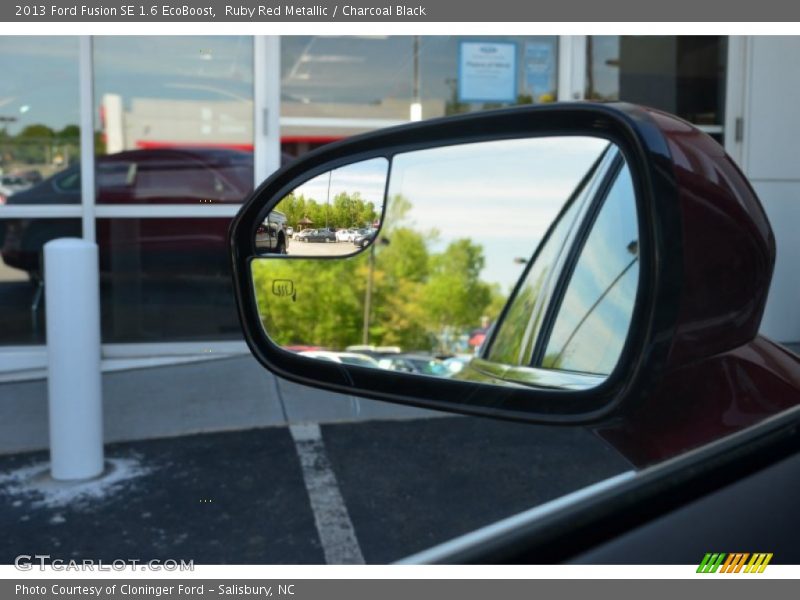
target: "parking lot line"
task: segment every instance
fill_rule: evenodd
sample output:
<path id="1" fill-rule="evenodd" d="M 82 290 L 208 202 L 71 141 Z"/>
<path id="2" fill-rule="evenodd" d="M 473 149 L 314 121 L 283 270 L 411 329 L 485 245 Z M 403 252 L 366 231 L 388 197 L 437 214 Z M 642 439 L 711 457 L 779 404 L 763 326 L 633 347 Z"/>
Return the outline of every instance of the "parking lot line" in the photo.
<path id="1" fill-rule="evenodd" d="M 303 477 L 313 513 L 316 526 L 327 564 L 364 564 L 364 559 L 356 537 L 355 531 L 340 491 L 338 483 L 327 456 L 319 425 L 315 424 L 290 425 L 290 430 L 301 464 Z"/>

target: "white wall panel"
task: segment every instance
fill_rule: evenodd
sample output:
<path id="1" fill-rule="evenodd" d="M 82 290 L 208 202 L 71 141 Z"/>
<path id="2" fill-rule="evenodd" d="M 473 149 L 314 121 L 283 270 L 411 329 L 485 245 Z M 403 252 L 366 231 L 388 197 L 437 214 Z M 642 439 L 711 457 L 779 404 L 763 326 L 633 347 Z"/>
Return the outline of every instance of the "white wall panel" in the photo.
<path id="1" fill-rule="evenodd" d="M 767 306 L 761 329 L 764 334 L 778 342 L 797 342 L 800 338 L 800 249 L 800 182 L 773 182 L 761 181 L 753 184 L 764 206 L 776 237 L 777 251 L 777 259 Z"/>
<path id="2" fill-rule="evenodd" d="M 800 342 L 800 227 L 800 120 L 797 111 L 800 88 L 800 37 L 759 36 L 748 39 L 747 72 L 745 78 L 744 137 L 742 147 L 742 166 L 764 204 L 776 236 L 777 261 L 766 312 L 762 325 L 762 332 L 777 341 L 788 342 Z"/>

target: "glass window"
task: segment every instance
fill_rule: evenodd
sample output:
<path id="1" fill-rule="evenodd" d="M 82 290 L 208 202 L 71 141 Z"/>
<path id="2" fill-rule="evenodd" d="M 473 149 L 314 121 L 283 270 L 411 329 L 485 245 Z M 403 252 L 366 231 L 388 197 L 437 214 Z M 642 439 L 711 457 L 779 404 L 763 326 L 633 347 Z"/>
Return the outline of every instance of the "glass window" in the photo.
<path id="1" fill-rule="evenodd" d="M 323 144 L 384 126 L 408 121 L 414 90 L 414 38 L 410 36 L 288 36 L 281 39 L 281 136 L 282 150 L 286 156 L 297 156 Z"/>
<path id="2" fill-rule="evenodd" d="M 38 187 L 43 181 L 78 161 L 79 149 L 78 38 L 70 37 L 0 36 L 0 149 L 0 204 L 16 205 L 52 202 L 61 203 L 62 199 L 38 190 L 32 195 L 27 192 Z"/>
<path id="3" fill-rule="evenodd" d="M 602 164 L 608 164 L 609 158 L 605 152 L 605 159 L 597 160 L 580 184 L 576 185 L 576 190 L 570 204 L 560 217 L 542 246 L 525 276 L 525 280 L 512 298 L 486 356 L 488 360 L 508 365 L 527 365 L 553 289 L 551 279 L 557 275 L 558 262 L 572 235 L 575 223 L 583 211 L 586 199 L 590 197 L 606 171 Z"/>
<path id="4" fill-rule="evenodd" d="M 94 46 L 96 123 L 99 130 L 97 171 L 98 203 L 133 204 L 162 203 L 185 204 L 212 204 L 222 202 L 241 202 L 253 187 L 253 42 L 250 36 L 123 37 L 96 37 Z"/>
<path id="5" fill-rule="evenodd" d="M 428 118 L 514 105 L 554 102 L 557 98 L 558 36 L 421 36 L 420 41 L 420 81 L 423 104 L 423 118 Z M 464 51 L 463 44 L 478 43 L 485 45 L 491 52 L 504 45 L 513 45 L 512 77 L 515 82 L 516 94 L 513 100 L 501 102 L 469 102 L 459 94 L 465 90 L 463 85 L 459 86 L 459 79 L 478 75 L 459 68 L 459 53 Z"/>
<path id="6" fill-rule="evenodd" d="M 727 42 L 725 36 L 589 36 L 587 40 L 586 81 L 585 98 L 592 100 L 620 100 L 653 107 L 675 114 L 697 125 L 704 126 L 718 141 L 722 141 L 722 126 L 724 122 L 725 87 L 727 56 Z"/>
<path id="7" fill-rule="evenodd" d="M 101 284 L 102 336 L 104 343 L 160 342 L 223 339 L 242 339 L 234 302 L 226 239 L 230 220 L 225 218 L 122 218 L 97 220 Z"/>
<path id="8" fill-rule="evenodd" d="M 98 162 L 98 173 L 104 167 L 117 174 L 119 187 L 128 188 L 128 197 L 104 197 L 105 188 L 115 187 L 110 179 L 105 185 L 101 185 L 101 197 L 106 202 L 131 202 L 144 204 L 163 203 L 176 203 L 209 204 L 227 202 L 239 202 L 252 188 L 253 175 L 251 155 L 234 151 L 204 150 L 195 149 L 187 150 L 164 149 L 148 151 L 137 156 L 134 162 L 115 160 L 105 164 Z"/>
<path id="9" fill-rule="evenodd" d="M 98 163 L 96 171 L 96 184 L 102 188 L 124 188 L 132 186 L 136 178 L 137 164 L 130 161 L 120 161 L 112 163 Z"/>
<path id="10" fill-rule="evenodd" d="M 74 237 L 82 235 L 80 219 L 43 219 L 0 219 L 0 345 L 28 345 L 45 343 L 45 309 L 42 247 L 47 242 L 58 237 Z"/>
<path id="11" fill-rule="evenodd" d="M 580 202 L 575 201 L 569 207 L 551 233 L 537 257 L 522 286 L 516 294 L 494 339 L 488 356 L 489 360 L 505 364 L 517 365 L 525 362 L 527 336 L 523 334 L 533 319 L 533 327 L 538 329 L 539 321 L 543 312 L 541 305 L 543 296 L 543 290 L 568 237 L 573 224 L 579 213 Z"/>
<path id="12" fill-rule="evenodd" d="M 370 130 L 419 118 L 429 118 L 503 106 L 555 101 L 557 85 L 557 36 L 368 36 L 290 36 L 281 39 L 281 137 L 284 156 L 295 156 L 326 143 Z M 471 74 L 459 68 L 459 56 L 463 43 L 484 44 L 489 50 L 501 47 L 509 54 L 508 73 L 504 75 L 514 91 L 511 97 L 501 102 L 470 102 L 460 96 L 459 78 L 467 78 Z"/>
<path id="13" fill-rule="evenodd" d="M 58 199 L 62 199 L 66 202 L 76 203 L 80 203 L 81 181 L 79 168 L 75 166 L 53 178 L 52 183 L 56 193 L 61 192 L 65 194 L 78 194 L 67 196 L 55 196 L 51 202 L 55 202 Z"/>
<path id="14" fill-rule="evenodd" d="M 80 147 L 79 111 L 78 38 L 74 37 L 0 36 L 0 185 L 0 345 L 44 344 L 45 340 L 44 299 L 42 246 L 56 237 L 81 236 L 80 219 L 21 218 L 2 219 L 2 207 L 76 203 L 80 201 L 80 183 L 77 169 Z"/>
<path id="15" fill-rule="evenodd" d="M 579 258 L 558 311 L 541 366 L 547 368 L 608 375 L 617 363 L 629 330 L 638 284 L 639 263 L 637 218 L 634 190 L 628 167 L 624 166 L 607 196 Z"/>

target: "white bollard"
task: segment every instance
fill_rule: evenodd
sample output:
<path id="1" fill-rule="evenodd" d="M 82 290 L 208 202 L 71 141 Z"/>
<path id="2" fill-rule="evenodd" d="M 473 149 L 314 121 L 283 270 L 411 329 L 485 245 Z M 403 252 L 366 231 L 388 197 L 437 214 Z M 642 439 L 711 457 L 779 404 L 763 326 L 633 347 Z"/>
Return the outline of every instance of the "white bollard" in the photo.
<path id="1" fill-rule="evenodd" d="M 101 382 L 98 253 L 96 244 L 81 239 L 61 238 L 44 244 L 46 317 L 51 475 L 56 480 L 88 479 L 100 475 L 104 468 Z"/>

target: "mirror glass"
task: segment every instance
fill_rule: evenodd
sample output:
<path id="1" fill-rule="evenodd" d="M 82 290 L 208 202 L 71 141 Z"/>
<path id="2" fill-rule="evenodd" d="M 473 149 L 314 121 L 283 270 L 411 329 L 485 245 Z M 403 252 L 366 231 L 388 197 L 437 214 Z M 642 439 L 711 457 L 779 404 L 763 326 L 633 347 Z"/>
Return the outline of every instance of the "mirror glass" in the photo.
<path id="1" fill-rule="evenodd" d="M 294 256 L 342 256 L 356 253 L 368 245 L 374 238 L 381 221 L 389 163 L 386 158 L 376 158 L 329 171 L 311 179 L 296 188 L 281 200 L 277 206 L 260 222 L 255 235 L 255 249 L 260 254 L 284 254 Z"/>
<path id="2" fill-rule="evenodd" d="M 280 201 L 262 223 L 255 237 L 259 255 L 251 264 L 261 321 L 269 338 L 286 349 L 316 360 L 430 376 L 480 380 L 489 383 L 582 389 L 600 384 L 616 366 L 629 330 L 638 287 L 638 229 L 633 181 L 621 151 L 606 138 L 564 136 L 479 142 L 414 151 L 348 165 L 310 179 Z M 284 231 L 287 243 L 265 245 L 258 236 L 277 238 Z"/>

